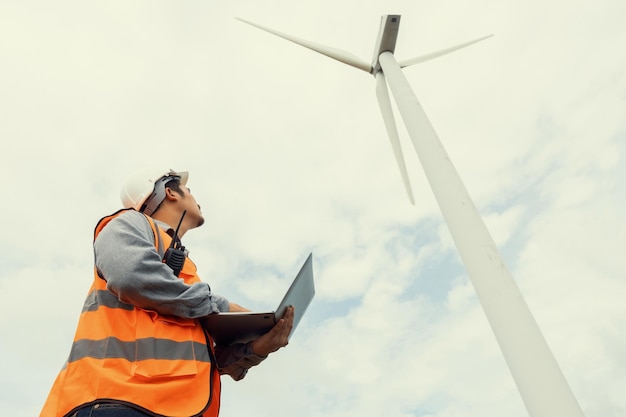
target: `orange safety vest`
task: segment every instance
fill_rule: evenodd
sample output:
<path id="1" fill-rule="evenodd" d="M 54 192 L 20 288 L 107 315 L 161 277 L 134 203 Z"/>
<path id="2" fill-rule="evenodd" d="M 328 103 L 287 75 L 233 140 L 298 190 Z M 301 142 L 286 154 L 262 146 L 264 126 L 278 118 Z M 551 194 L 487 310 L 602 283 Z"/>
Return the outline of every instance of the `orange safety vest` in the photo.
<path id="1" fill-rule="evenodd" d="M 199 320 L 168 316 L 120 302 L 116 296 L 107 290 L 105 281 L 94 268 L 94 279 L 83 308 L 69 357 L 54 383 L 40 417 L 57 417 L 66 416 L 83 406 L 101 403 L 118 403 L 132 406 L 148 414 L 159 416 L 184 417 L 196 416 L 213 417 L 219 415 L 220 393 L 220 378 L 213 351 L 213 341 L 200 324 Z M 187 258 L 179 276 L 188 284 L 199 282 L 195 265 Z M 170 245 L 171 237 L 148 218 L 155 236 L 155 247 Z M 96 226 L 94 240 L 102 229 L 114 218 L 125 210 L 121 210 L 100 220 Z"/>

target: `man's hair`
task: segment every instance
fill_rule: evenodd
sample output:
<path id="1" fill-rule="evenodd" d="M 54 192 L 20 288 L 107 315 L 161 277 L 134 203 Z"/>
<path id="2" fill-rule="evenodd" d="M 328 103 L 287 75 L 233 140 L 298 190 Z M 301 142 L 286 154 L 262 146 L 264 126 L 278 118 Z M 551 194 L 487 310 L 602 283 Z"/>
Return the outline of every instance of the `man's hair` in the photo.
<path id="1" fill-rule="evenodd" d="M 184 191 L 182 190 L 180 180 L 176 178 L 175 178 L 165 184 L 165 188 L 170 188 L 180 194 L 184 199 Z"/>
<path id="2" fill-rule="evenodd" d="M 184 191 L 182 190 L 180 180 L 177 178 L 173 178 L 173 179 L 164 184 L 164 188 L 169 188 L 181 195 L 181 198 L 184 198 Z M 164 200 L 163 199 L 151 214 L 152 215 L 157 212 L 161 205 Z"/>

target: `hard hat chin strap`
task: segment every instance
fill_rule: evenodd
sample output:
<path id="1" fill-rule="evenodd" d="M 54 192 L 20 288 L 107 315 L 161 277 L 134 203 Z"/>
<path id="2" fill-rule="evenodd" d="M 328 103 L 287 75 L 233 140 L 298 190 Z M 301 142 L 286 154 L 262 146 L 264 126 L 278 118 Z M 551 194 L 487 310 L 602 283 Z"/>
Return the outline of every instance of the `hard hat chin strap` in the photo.
<path id="1" fill-rule="evenodd" d="M 144 213 L 149 216 L 150 216 L 155 212 L 166 196 L 165 189 L 165 184 L 171 181 L 177 179 L 181 179 L 178 176 L 168 175 L 156 181 L 152 192 L 145 202 L 141 207 L 139 211 Z"/>

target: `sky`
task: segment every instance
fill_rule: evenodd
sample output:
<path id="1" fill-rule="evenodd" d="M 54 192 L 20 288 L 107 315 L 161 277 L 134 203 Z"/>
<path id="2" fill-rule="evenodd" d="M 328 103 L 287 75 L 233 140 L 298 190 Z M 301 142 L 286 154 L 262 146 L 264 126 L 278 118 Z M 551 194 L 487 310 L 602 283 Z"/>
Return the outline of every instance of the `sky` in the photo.
<path id="1" fill-rule="evenodd" d="M 572 1 L 506 0 L 378 1 L 153 1 L 3 0 L 0 4 L 0 162 L 5 175 L 0 215 L 4 222 L 0 244 L 0 415 L 23 417 L 37 415 L 69 350 L 82 304 L 92 279 L 92 230 L 100 218 L 120 209 L 119 190 L 125 178 L 137 169 L 189 170 L 189 184 L 207 219 L 205 226 L 188 233 L 184 242 L 202 277 L 214 291 L 256 311 L 274 308 L 308 254 L 312 251 L 317 293 L 288 347 L 274 354 L 239 383 L 223 377 L 221 416 L 288 416 L 519 417 L 528 415 L 402 124 L 398 125 L 417 204 L 411 205 L 406 196 L 376 102 L 374 77 L 237 21 L 237 16 L 292 35 L 351 52 L 369 62 L 383 14 L 402 15 L 395 55 L 400 61 L 490 34 L 496 36 L 460 51 L 403 70 L 463 180 L 586 417 L 623 417 L 626 409 L 626 302 L 626 225 L 622 216 L 626 202 L 626 54 L 626 4 L 621 0 Z"/>

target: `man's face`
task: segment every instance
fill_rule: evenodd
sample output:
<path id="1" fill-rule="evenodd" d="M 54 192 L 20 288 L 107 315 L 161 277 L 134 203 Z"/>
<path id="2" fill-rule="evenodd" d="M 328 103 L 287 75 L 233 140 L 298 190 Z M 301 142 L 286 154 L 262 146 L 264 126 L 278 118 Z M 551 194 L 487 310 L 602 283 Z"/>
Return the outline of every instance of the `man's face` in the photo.
<path id="1" fill-rule="evenodd" d="M 201 209 L 195 198 L 191 193 L 189 188 L 181 185 L 182 195 L 180 201 L 183 209 L 187 211 L 185 216 L 194 221 L 192 223 L 196 228 L 204 224 L 205 220 L 202 214 Z"/>

